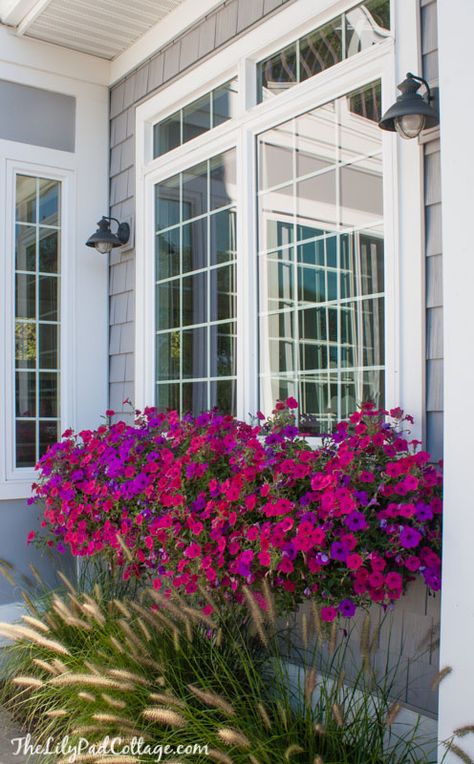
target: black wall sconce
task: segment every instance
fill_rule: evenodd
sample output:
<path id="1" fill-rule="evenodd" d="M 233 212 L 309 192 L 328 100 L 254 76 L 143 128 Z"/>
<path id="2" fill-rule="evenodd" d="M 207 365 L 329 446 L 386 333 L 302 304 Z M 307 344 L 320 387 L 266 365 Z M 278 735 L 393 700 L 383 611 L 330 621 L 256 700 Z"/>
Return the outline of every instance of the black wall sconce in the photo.
<path id="1" fill-rule="evenodd" d="M 404 139 L 416 138 L 422 130 L 436 126 L 439 122 L 439 118 L 431 103 L 433 99 L 430 88 L 426 80 L 411 73 L 407 73 L 405 80 L 397 86 L 401 93 L 397 100 L 383 115 L 379 123 L 381 129 L 389 131 L 395 131 Z M 418 91 L 423 83 L 426 89 L 426 95 L 422 96 Z"/>
<path id="2" fill-rule="evenodd" d="M 87 240 L 86 245 L 94 248 L 101 253 L 109 253 L 113 248 L 122 246 L 128 242 L 130 235 L 130 227 L 128 223 L 120 223 L 116 218 L 103 216 L 97 224 L 98 228 Z M 118 227 L 115 234 L 111 231 L 110 226 L 111 221 L 116 222 Z"/>

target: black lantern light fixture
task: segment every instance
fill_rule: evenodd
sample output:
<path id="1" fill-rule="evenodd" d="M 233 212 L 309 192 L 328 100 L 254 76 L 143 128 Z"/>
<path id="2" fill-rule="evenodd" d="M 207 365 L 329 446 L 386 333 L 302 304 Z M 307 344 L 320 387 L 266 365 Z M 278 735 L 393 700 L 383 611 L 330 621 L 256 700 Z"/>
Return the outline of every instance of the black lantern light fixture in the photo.
<path id="1" fill-rule="evenodd" d="M 397 97 L 397 101 L 383 115 L 379 123 L 381 129 L 389 131 L 395 131 L 404 139 L 416 138 L 422 130 L 436 126 L 439 122 L 439 118 L 431 103 L 433 99 L 430 88 L 426 80 L 409 72 L 403 82 L 398 85 L 401 95 Z M 418 91 L 423 84 L 426 89 L 426 95 L 422 96 Z"/>
<path id="2" fill-rule="evenodd" d="M 97 224 L 99 228 L 89 238 L 86 243 L 86 246 L 93 247 L 99 252 L 105 254 L 110 252 L 113 248 L 122 246 L 128 242 L 130 235 L 130 229 L 129 224 L 125 222 L 121 223 L 114 217 L 107 217 L 103 216 Z M 117 232 L 113 233 L 110 228 L 110 223 L 113 221 L 117 223 Z"/>

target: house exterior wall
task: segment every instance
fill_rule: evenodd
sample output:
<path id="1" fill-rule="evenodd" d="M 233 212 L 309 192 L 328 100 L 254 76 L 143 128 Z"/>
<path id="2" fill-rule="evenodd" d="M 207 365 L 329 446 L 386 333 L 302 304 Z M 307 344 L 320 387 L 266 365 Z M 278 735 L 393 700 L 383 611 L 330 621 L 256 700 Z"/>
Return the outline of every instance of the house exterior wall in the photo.
<path id="1" fill-rule="evenodd" d="M 183 71 L 197 63 L 272 12 L 283 6 L 284 2 L 262 3 L 233 0 L 225 3 L 184 35 L 112 87 L 111 94 L 111 149 L 110 162 L 111 214 L 121 220 L 134 217 L 135 169 L 135 106 L 145 100 Z M 390 614 L 386 616 L 380 638 L 378 660 L 381 666 L 386 660 L 391 667 L 398 666 L 399 688 L 404 701 L 413 707 L 435 715 L 437 708 L 437 696 L 431 689 L 431 682 L 438 669 L 437 637 L 439 618 L 439 598 L 428 596 L 424 585 L 417 583 Z M 425 250 L 413 254 L 425 261 L 426 303 L 424 320 L 426 349 L 423 360 L 426 377 L 425 402 L 425 439 L 436 460 L 442 455 L 442 333 L 439 328 L 442 319 L 441 280 L 439 134 L 435 132 L 421 149 L 424 160 Z M 134 350 L 135 264 L 134 251 L 112 253 L 110 264 L 110 407 L 119 413 L 124 412 L 123 400 L 134 400 Z M 435 87 L 437 82 L 436 0 L 420 0 L 419 14 L 420 50 L 424 74 Z M 380 607 L 373 610 L 374 624 L 381 618 Z M 360 624 L 355 627 L 353 641 L 356 646 Z"/>
<path id="2" fill-rule="evenodd" d="M 112 87 L 110 99 L 110 196 L 111 214 L 120 220 L 133 219 L 135 214 L 134 196 L 135 192 L 135 109 L 138 104 L 178 77 L 181 73 L 200 62 L 293 0 L 227 0 L 185 33 L 157 52 L 146 62 Z M 130 250 L 124 253 L 112 253 L 110 263 L 110 406 L 117 413 L 128 413 L 130 409 L 122 404 L 125 399 L 134 400 L 134 356 L 135 266 L 134 251 Z"/>

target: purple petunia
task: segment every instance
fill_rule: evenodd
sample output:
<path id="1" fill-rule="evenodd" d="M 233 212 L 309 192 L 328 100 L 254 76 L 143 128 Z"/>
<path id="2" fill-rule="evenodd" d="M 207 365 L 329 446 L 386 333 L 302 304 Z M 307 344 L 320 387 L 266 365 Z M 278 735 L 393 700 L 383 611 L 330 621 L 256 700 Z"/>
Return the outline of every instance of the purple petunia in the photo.
<path id="1" fill-rule="evenodd" d="M 357 511 L 353 511 L 345 518 L 344 522 L 347 527 L 352 531 L 357 531 L 364 530 L 368 526 L 367 522 L 363 513 Z"/>
<path id="2" fill-rule="evenodd" d="M 356 605 L 349 599 L 344 599 L 339 605 L 338 609 L 341 615 L 347 618 L 352 618 L 356 611 Z"/>
<path id="3" fill-rule="evenodd" d="M 405 526 L 401 531 L 400 536 L 400 544 L 405 548 L 413 548 L 418 546 L 422 538 L 422 536 L 420 532 L 413 528 Z"/>

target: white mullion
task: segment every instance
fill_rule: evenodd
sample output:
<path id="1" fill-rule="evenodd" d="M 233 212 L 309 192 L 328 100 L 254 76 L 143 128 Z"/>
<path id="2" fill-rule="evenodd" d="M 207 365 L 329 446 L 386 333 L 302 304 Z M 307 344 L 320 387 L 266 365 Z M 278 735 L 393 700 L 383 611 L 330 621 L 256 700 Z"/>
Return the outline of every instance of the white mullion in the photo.
<path id="1" fill-rule="evenodd" d="M 336 146 L 336 166 L 335 170 L 336 176 L 336 217 L 338 229 L 336 244 L 336 265 L 338 273 L 337 282 L 337 297 L 336 306 L 337 312 L 336 321 L 337 343 L 337 406 L 336 417 L 339 422 L 341 418 L 342 387 L 341 370 L 342 365 L 341 360 L 341 325 L 342 319 L 340 295 L 340 270 L 341 266 L 340 255 L 340 240 L 342 224 L 341 217 L 341 148 L 340 144 L 341 140 L 341 121 L 340 116 L 341 102 L 338 98 L 335 103 L 335 123 L 334 127 Z M 342 17 L 343 33 L 343 45 L 345 45 L 345 17 L 343 13 Z M 345 57 L 345 47 L 343 50 L 343 57 Z M 328 363 L 329 361 L 329 346 L 328 348 Z"/>
<path id="2" fill-rule="evenodd" d="M 292 122 L 292 179 L 293 201 L 292 219 L 293 235 L 292 246 L 293 268 L 293 319 L 294 323 L 293 330 L 294 337 L 293 344 L 293 376 L 294 392 L 296 397 L 300 397 L 300 387 L 302 384 L 300 377 L 300 360 L 299 323 L 300 313 L 299 309 L 298 278 L 298 259 L 297 255 L 298 247 L 297 222 L 297 168 L 296 159 L 297 155 L 296 134 L 296 121 L 297 117 L 293 117 Z M 301 410 L 297 408 L 297 424 L 299 424 Z M 297 46 L 298 60 L 299 63 L 299 46 Z"/>
<path id="3" fill-rule="evenodd" d="M 211 199 L 211 185 L 210 162 L 208 158 L 206 162 L 207 204 L 206 222 L 207 238 L 207 310 L 206 314 L 207 322 L 207 362 L 206 366 L 207 376 L 207 408 L 211 409 L 211 386 L 210 382 L 211 360 L 211 331 L 210 327 L 211 319 L 211 282 L 210 259 L 211 235 L 210 217 Z M 217 308 L 217 290 L 216 292 L 216 310 Z M 216 404 L 217 402 L 217 385 L 216 387 Z M 216 290 L 217 288 L 217 276 L 216 278 Z"/>
<path id="4" fill-rule="evenodd" d="M 39 270 L 39 208 L 40 186 L 40 179 L 36 176 L 36 194 L 35 205 L 36 219 L 35 242 L 36 251 L 35 264 L 35 298 L 36 336 L 35 382 L 35 389 L 36 401 L 35 410 L 36 414 L 35 439 L 35 452 L 36 462 L 39 458 L 40 444 L 39 409 L 39 378 L 40 360 L 39 356 L 40 346 L 39 302 L 39 278 L 38 274 Z"/>

